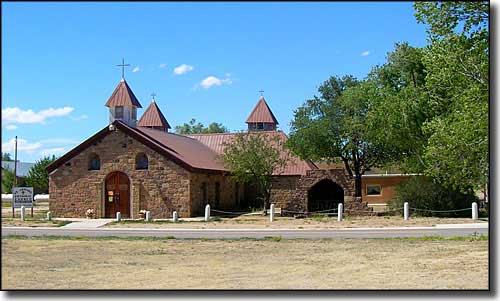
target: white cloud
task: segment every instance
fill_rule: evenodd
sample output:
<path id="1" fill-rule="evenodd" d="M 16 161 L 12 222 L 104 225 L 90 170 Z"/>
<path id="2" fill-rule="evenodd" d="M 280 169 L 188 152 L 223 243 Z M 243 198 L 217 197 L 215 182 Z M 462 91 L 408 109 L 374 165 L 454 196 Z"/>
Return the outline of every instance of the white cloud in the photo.
<path id="1" fill-rule="evenodd" d="M 6 128 L 8 130 L 13 130 L 17 129 L 17 126 L 15 125 L 9 124 L 11 125 L 7 125 Z"/>
<path id="2" fill-rule="evenodd" d="M 139 67 L 135 67 L 132 71 L 133 73 L 141 71 L 140 70 L 140 68 Z"/>
<path id="3" fill-rule="evenodd" d="M 40 153 L 42 156 L 46 156 L 59 155 L 63 154 L 66 152 L 66 148 L 64 147 L 57 147 L 55 148 L 49 148 L 41 150 Z"/>
<path id="4" fill-rule="evenodd" d="M 17 107 L 8 107 L 2 110 L 2 122 L 11 123 L 39 123 L 44 124 L 48 118 L 55 117 L 59 117 L 67 115 L 71 113 L 75 109 L 71 107 L 55 108 L 57 109 L 51 108 L 35 112 L 30 109 L 26 110 L 23 110 Z"/>
<path id="5" fill-rule="evenodd" d="M 370 53 L 370 51 L 365 51 L 361 53 L 361 56 L 368 56 Z"/>
<path id="6" fill-rule="evenodd" d="M 88 119 L 88 115 L 79 115 L 81 116 L 73 117 L 72 118 L 73 120 L 78 121 Z"/>
<path id="7" fill-rule="evenodd" d="M 39 150 L 42 146 L 41 142 L 29 143 L 23 139 L 18 139 L 17 144 L 17 149 L 19 152 L 22 151 L 29 153 L 33 153 L 35 151 Z M 8 152 L 13 153 L 15 150 L 15 138 L 13 138 L 9 141 L 4 143 L 2 143 L 2 152 Z"/>
<path id="8" fill-rule="evenodd" d="M 200 84 L 203 88 L 208 89 L 214 86 L 229 85 L 233 82 L 232 81 L 229 77 L 227 77 L 224 79 L 220 79 L 214 76 L 209 76 L 202 80 Z"/>
<path id="9" fill-rule="evenodd" d="M 177 75 L 181 75 L 193 70 L 194 68 L 194 67 L 189 65 L 183 64 L 174 68 L 174 73 Z"/>
<path id="10" fill-rule="evenodd" d="M 163 63 L 159 65 L 159 68 L 163 68 L 167 66 L 167 64 Z"/>

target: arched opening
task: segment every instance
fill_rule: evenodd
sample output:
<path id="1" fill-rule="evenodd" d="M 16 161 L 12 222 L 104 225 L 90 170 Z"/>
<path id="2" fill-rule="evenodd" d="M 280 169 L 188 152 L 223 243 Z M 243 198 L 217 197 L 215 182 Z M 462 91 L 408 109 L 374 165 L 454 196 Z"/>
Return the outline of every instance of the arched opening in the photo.
<path id="1" fill-rule="evenodd" d="M 108 174 L 105 180 L 105 210 L 105 217 L 110 218 L 116 217 L 116 212 L 121 212 L 122 217 L 130 217 L 130 181 L 127 175 L 123 172 L 115 171 Z"/>
<path id="2" fill-rule="evenodd" d="M 148 168 L 148 157 L 143 153 L 139 153 L 136 157 L 136 170 L 147 170 Z"/>
<path id="3" fill-rule="evenodd" d="M 100 170 L 100 164 L 101 166 L 100 157 L 96 154 L 94 153 L 90 155 L 89 159 L 88 170 Z"/>
<path id="4" fill-rule="evenodd" d="M 338 204 L 344 202 L 344 192 L 343 188 L 334 182 L 328 179 L 323 179 L 310 188 L 308 192 L 308 211 L 310 212 L 327 210 L 334 209 L 338 209 Z"/>

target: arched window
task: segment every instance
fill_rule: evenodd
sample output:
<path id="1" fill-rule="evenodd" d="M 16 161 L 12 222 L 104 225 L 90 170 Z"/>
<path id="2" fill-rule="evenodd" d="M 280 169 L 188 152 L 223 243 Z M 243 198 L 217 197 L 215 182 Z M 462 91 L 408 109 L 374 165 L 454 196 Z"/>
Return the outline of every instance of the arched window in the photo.
<path id="1" fill-rule="evenodd" d="M 96 154 L 92 154 L 90 157 L 89 162 L 89 166 L 88 170 L 100 170 L 100 159 L 98 155 Z"/>
<path id="2" fill-rule="evenodd" d="M 147 156 L 143 153 L 141 153 L 136 156 L 136 169 L 139 170 L 147 170 L 148 168 L 148 160 Z"/>

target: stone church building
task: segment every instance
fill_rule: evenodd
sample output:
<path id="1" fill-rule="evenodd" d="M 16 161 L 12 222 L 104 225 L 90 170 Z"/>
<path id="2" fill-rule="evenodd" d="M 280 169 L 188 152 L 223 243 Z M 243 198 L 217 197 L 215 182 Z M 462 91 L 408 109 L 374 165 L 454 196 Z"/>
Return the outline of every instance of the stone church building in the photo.
<path id="1" fill-rule="evenodd" d="M 140 210 L 150 210 L 153 218 L 171 218 L 173 211 L 177 211 L 180 217 L 202 216 L 206 203 L 215 209 L 237 211 L 251 204 L 256 194 L 251 185 L 235 182 L 230 177 L 230 173 L 219 159 L 225 142 L 229 142 L 236 137 L 233 133 L 181 135 L 169 132 L 170 125 L 153 99 L 141 117 L 137 120 L 137 109 L 143 107 L 123 78 L 105 104 L 109 109 L 109 124 L 47 167 L 49 174 L 50 211 L 57 217 L 84 217 L 87 209 L 93 209 L 95 218 L 114 217 L 118 211 L 126 218 L 138 218 Z M 345 208 L 366 208 L 366 204 L 353 197 L 354 184 L 343 168 L 331 169 L 319 169 L 313 162 L 292 157 L 284 170 L 274 176 L 271 203 L 275 203 L 277 208 L 297 212 L 309 212 L 336 208 L 338 203 L 345 203 Z M 265 100 L 261 97 L 247 119 L 248 131 L 278 137 L 284 141 L 288 137 L 277 128 L 278 122 Z"/>

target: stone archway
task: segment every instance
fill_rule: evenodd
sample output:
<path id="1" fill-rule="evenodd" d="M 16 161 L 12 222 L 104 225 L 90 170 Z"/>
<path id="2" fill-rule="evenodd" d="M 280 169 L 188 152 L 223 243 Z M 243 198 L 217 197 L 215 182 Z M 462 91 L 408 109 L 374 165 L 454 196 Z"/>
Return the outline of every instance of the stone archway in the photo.
<path id="1" fill-rule="evenodd" d="M 319 181 L 315 184 L 308 190 L 307 199 L 307 211 L 310 212 L 320 211 L 333 209 L 337 209 L 339 203 L 344 203 L 344 189 L 333 181 L 326 178 Z"/>
<path id="2" fill-rule="evenodd" d="M 106 176 L 105 183 L 104 216 L 107 218 L 113 218 L 116 216 L 116 212 L 121 212 L 122 217 L 126 218 L 130 217 L 130 182 L 129 177 L 124 173 L 119 171 L 115 171 L 110 173 Z"/>

